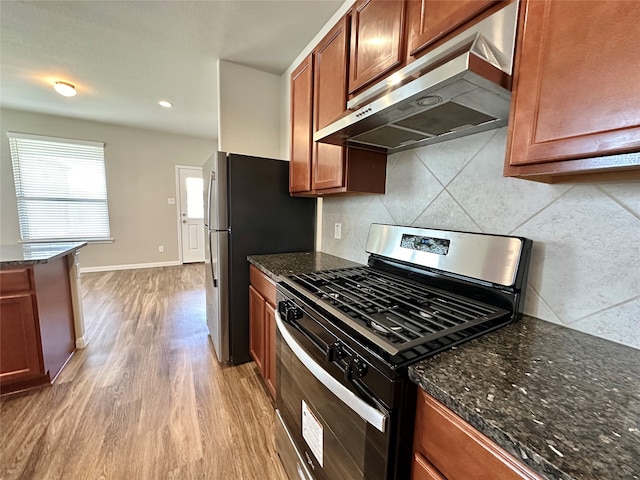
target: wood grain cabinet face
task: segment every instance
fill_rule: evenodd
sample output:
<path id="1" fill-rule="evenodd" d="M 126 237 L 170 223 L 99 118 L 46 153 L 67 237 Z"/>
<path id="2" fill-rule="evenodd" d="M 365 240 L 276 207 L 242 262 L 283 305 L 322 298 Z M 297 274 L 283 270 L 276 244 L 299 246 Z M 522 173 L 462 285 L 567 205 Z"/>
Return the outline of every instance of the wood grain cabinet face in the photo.
<path id="1" fill-rule="evenodd" d="M 311 186 L 312 136 L 313 84 L 313 66 L 312 55 L 309 55 L 291 75 L 290 88 L 291 137 L 289 187 L 290 193 L 310 191 Z"/>
<path id="2" fill-rule="evenodd" d="M 347 96 L 347 70 L 348 26 L 346 16 L 332 29 L 318 45 L 314 52 L 314 131 L 318 131 L 341 117 L 346 110 Z M 312 189 L 319 190 L 344 186 L 344 175 L 345 151 L 343 147 L 313 142 L 313 168 Z"/>
<path id="3" fill-rule="evenodd" d="M 401 65 L 404 60 L 404 40 L 405 4 L 404 0 L 359 0 L 352 11 L 351 20 L 351 38 L 349 66 L 349 93 L 352 94 L 375 81 L 388 72 Z"/>
<path id="4" fill-rule="evenodd" d="M 34 300 L 32 294 L 30 292 L 21 294 L 9 295 L 0 297 L 0 383 L 5 384 L 38 376 L 43 374 L 40 356 L 40 344 L 33 304 Z"/>
<path id="5" fill-rule="evenodd" d="M 250 352 L 273 398 L 276 398 L 276 378 L 275 353 L 276 332 L 275 315 L 276 289 L 275 283 L 251 264 L 250 270 L 249 302 Z"/>
<path id="6" fill-rule="evenodd" d="M 530 176 L 550 176 L 574 173 L 584 173 L 640 168 L 639 160 L 621 161 L 617 157 L 593 158 L 620 153 L 637 152 L 640 148 L 640 96 L 637 89 L 640 84 L 640 43 L 636 35 L 640 13 L 640 2 L 620 0 L 580 2 L 578 9 L 572 1 L 523 1 L 521 5 L 516 64 L 505 175 L 526 177 Z"/>
<path id="7" fill-rule="evenodd" d="M 384 193 L 386 180 L 386 153 L 361 150 L 311 141 L 313 132 L 325 127 L 343 116 L 346 112 L 348 75 L 347 68 L 349 45 L 349 17 L 345 15 L 329 32 L 317 46 L 312 54 L 291 74 L 291 122 L 292 136 L 290 172 L 290 191 L 292 195 L 315 196 L 356 193 Z M 301 119 L 307 119 L 306 114 L 312 112 L 313 122 L 305 125 Z"/>
<path id="8" fill-rule="evenodd" d="M 426 48 L 471 20 L 492 6 L 501 3 L 507 3 L 493 0 L 407 0 L 407 49 L 410 56 L 416 55 Z"/>
<path id="9" fill-rule="evenodd" d="M 429 395 L 419 389 L 416 414 L 416 425 L 414 437 L 414 449 L 413 480 L 433 479 L 438 480 L 541 480 L 541 478 L 531 470 Z"/>
<path id="10" fill-rule="evenodd" d="M 250 346 L 250 353 L 256 363 L 259 370 L 264 378 L 264 357 L 265 352 L 264 348 L 265 344 L 264 340 L 265 304 L 264 298 L 250 284 L 249 289 L 249 312 Z"/>
<path id="11" fill-rule="evenodd" d="M 415 453 L 414 456 L 412 468 L 412 480 L 447 480 L 425 457 L 418 453 Z"/>

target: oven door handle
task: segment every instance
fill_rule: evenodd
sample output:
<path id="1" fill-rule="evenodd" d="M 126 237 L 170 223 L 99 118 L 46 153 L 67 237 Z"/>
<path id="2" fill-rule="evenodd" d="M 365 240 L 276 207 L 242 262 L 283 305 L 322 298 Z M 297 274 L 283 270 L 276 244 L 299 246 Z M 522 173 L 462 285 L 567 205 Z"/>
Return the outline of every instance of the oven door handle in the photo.
<path id="1" fill-rule="evenodd" d="M 279 313 L 276 310 L 276 324 L 282 338 L 297 357 L 303 364 L 314 376 L 318 380 L 347 406 L 379 431 L 384 433 L 387 421 L 388 415 L 371 406 L 360 398 L 325 371 L 304 349 L 293 337 L 289 332 Z"/>

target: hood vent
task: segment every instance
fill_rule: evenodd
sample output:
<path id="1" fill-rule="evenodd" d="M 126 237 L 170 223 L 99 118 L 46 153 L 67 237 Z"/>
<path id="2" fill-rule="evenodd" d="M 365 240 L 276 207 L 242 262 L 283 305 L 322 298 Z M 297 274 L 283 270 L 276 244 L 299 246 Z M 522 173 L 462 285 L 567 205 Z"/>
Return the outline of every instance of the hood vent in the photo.
<path id="1" fill-rule="evenodd" d="M 455 39 L 410 64 L 402 70 L 405 78 L 420 75 L 408 83 L 385 94 L 384 90 L 390 88 L 385 80 L 349 102 L 362 104 L 368 96 L 376 99 L 315 133 L 314 140 L 319 142 L 380 150 L 392 153 L 500 127 L 507 125 L 511 95 L 510 88 L 511 77 L 505 70 L 509 71 L 511 60 L 507 60 L 508 67 L 503 70 L 498 59 L 501 54 L 480 32 L 463 40 Z"/>

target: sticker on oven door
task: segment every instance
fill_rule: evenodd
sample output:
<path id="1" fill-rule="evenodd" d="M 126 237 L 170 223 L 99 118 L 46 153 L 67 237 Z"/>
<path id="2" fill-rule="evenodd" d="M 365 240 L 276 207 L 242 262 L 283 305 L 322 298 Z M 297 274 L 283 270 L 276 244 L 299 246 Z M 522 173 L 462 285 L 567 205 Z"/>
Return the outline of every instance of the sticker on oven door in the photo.
<path id="1" fill-rule="evenodd" d="M 307 444 L 319 463 L 320 467 L 323 467 L 323 429 L 322 425 L 308 407 L 305 401 L 302 399 L 302 435 Z"/>

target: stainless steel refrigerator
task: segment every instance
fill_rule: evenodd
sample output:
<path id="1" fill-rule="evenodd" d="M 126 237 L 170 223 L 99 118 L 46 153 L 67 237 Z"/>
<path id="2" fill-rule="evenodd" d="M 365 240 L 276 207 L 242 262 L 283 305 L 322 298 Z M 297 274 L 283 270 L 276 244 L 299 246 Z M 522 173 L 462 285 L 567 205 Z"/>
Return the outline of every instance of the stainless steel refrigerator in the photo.
<path id="1" fill-rule="evenodd" d="M 205 237 L 206 303 L 207 321 L 212 342 L 219 361 L 236 365 L 250 361 L 249 344 L 249 270 L 247 255 L 291 252 L 314 251 L 316 203 L 315 199 L 290 197 L 288 190 L 288 162 L 279 160 L 217 152 L 203 166 L 203 177 L 207 186 L 205 190 Z"/>

